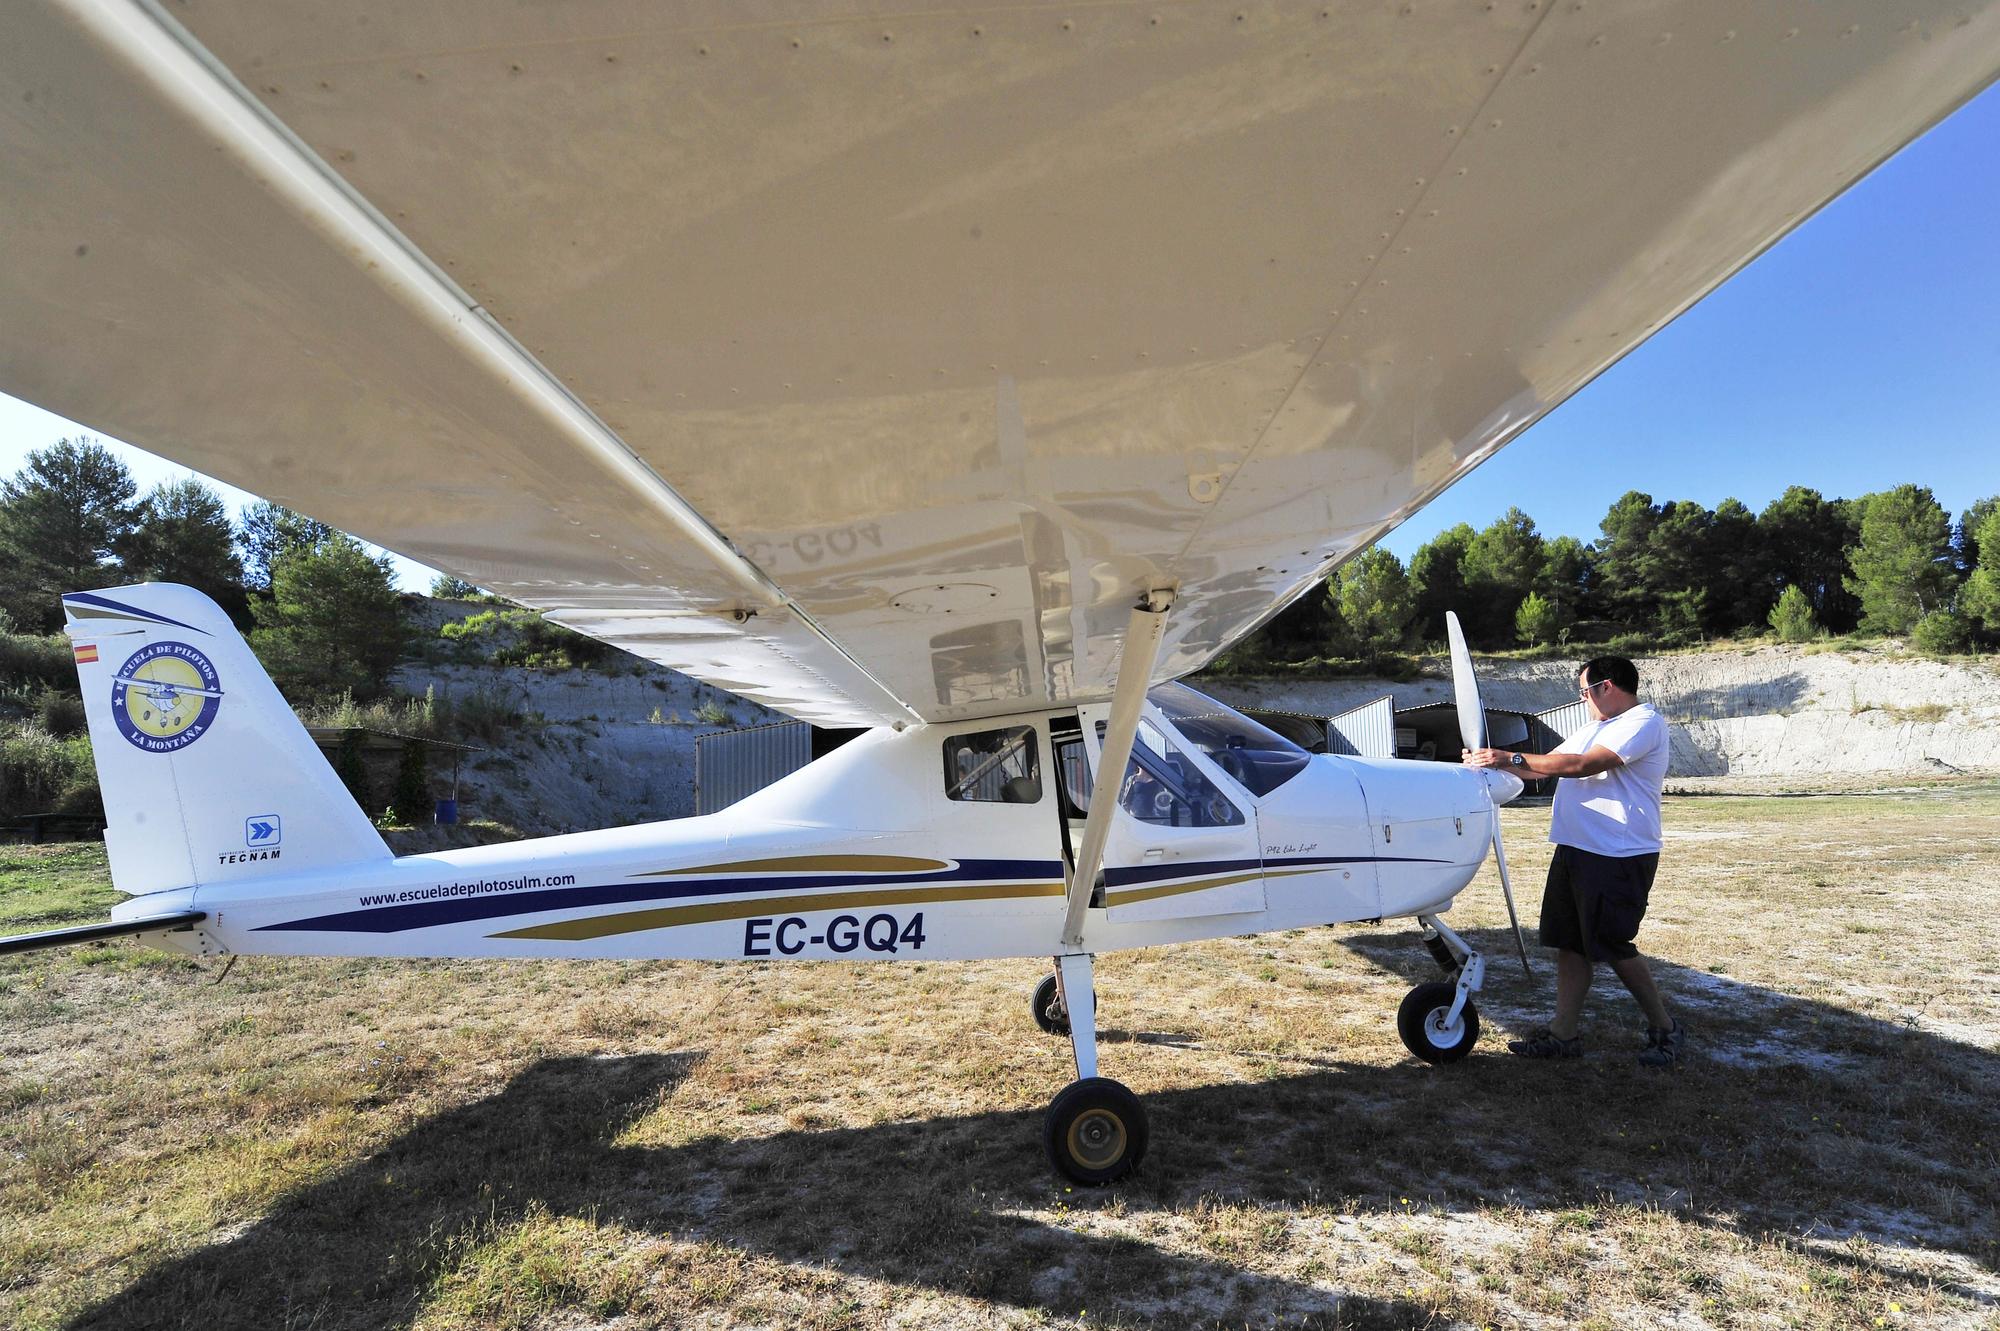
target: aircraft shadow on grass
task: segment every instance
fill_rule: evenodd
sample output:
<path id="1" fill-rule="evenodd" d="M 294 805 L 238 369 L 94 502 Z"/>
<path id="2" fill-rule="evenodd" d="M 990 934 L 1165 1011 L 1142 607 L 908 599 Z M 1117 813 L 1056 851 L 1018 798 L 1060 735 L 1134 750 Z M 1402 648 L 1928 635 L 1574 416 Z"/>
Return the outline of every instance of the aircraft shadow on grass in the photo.
<path id="1" fill-rule="evenodd" d="M 538 1209 L 844 1273 L 1066 1316 L 1078 1311 L 1166 1326 L 1261 1323 L 1372 1328 L 1425 1325 L 1428 1308 L 1278 1278 L 1131 1239 L 1092 1236 L 1010 1213 L 1062 1198 L 1040 1154 L 1040 1112 L 1001 1112 L 655 1147 L 614 1145 L 620 1131 L 671 1095 L 699 1054 L 544 1059 L 492 1096 L 440 1114 L 345 1169 L 294 1193 L 240 1234 L 160 1265 L 71 1323 L 72 1328 L 407 1325 L 450 1258 L 449 1237 L 507 1225 Z M 1975 1047 L 1704 975 L 1701 1003 L 1689 1002 L 1703 1052 L 1678 1073 L 1656 1074 L 1609 1050 L 1575 1064 L 1531 1064 L 1505 1056 L 1491 1016 L 1477 1056 L 1458 1066 L 1319 1064 L 1297 1075 L 1148 1095 L 1154 1152 L 1116 1194 L 1133 1214 L 1212 1199 L 1282 1212 L 1317 1200 L 1387 1217 L 1413 1205 L 1468 1212 L 1488 1203 L 1564 1212 L 1613 1200 L 1646 1202 L 1690 1221 L 1760 1235 L 1846 1237 L 1861 1215 L 1909 1229 L 1901 1238 L 2000 1268 L 1977 1217 L 2000 1213 L 1992 1146 L 2000 1141 L 2000 1061 Z M 1495 960 L 1488 988 L 1497 1012 L 1533 1013 L 1546 994 L 1499 964 L 1512 938 L 1495 929 L 1473 935 Z M 1412 981 L 1436 972 L 1405 932 L 1345 936 L 1343 944 Z M 1822 1256 L 1905 1278 L 1883 1252 L 1826 1245 Z M 1662 985 L 1691 997 L 1691 976 L 1661 965 Z M 1592 1001 L 1630 1005 L 1621 991 Z"/>

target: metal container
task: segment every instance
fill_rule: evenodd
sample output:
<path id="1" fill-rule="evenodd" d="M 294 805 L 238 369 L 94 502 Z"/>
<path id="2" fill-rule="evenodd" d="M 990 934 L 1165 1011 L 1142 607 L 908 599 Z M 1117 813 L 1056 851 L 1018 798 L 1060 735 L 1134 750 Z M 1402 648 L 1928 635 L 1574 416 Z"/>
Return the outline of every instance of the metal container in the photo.
<path id="1" fill-rule="evenodd" d="M 789 721 L 731 731 L 723 731 L 699 737 L 695 745 L 695 790 L 697 815 L 717 812 L 806 766 L 813 759 L 813 729 L 807 722 Z"/>
<path id="2" fill-rule="evenodd" d="M 1376 758 L 1393 758 L 1397 756 L 1397 740 L 1393 695 L 1386 695 L 1328 719 L 1329 752 Z"/>
<path id="3" fill-rule="evenodd" d="M 1530 742 L 1536 751 L 1545 753 L 1554 751 L 1568 736 L 1590 721 L 1587 703 L 1581 698 L 1535 714 L 1530 719 Z"/>

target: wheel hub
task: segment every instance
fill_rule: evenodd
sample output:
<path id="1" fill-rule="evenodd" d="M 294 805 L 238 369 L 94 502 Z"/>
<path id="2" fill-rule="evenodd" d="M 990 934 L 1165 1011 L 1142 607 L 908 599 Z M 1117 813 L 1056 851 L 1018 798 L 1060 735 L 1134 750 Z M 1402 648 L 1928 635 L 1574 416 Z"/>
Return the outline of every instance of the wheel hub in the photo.
<path id="1" fill-rule="evenodd" d="M 1080 1164 L 1093 1169 L 1103 1168 L 1117 1160 L 1124 1153 L 1127 1136 L 1125 1125 L 1119 1116 L 1107 1109 L 1091 1109 L 1080 1115 L 1072 1125 L 1068 1135 L 1071 1154 Z"/>

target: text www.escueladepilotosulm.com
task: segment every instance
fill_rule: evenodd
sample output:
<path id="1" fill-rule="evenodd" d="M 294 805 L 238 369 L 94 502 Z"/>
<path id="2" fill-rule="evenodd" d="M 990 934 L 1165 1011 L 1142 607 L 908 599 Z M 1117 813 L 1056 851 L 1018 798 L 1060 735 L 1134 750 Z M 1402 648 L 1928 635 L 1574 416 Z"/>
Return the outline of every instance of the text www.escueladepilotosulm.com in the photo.
<path id="1" fill-rule="evenodd" d="M 548 887 L 561 887 L 574 885 L 575 875 L 561 874 L 544 877 L 529 875 L 508 879 L 484 879 L 466 883 L 455 882 L 360 897 L 360 904 L 364 906 L 388 905 L 519 891 Z"/>

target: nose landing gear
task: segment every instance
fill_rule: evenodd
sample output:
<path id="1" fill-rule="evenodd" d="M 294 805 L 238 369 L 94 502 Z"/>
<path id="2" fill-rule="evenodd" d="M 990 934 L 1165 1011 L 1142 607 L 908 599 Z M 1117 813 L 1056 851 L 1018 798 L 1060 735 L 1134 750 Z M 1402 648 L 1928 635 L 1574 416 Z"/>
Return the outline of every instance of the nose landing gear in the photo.
<path id="1" fill-rule="evenodd" d="M 1397 1012 L 1398 1033 L 1411 1053 L 1427 1063 L 1457 1062 L 1470 1054 L 1479 1032 L 1478 1013 L 1470 997 L 1483 985 L 1484 957 L 1434 916 L 1418 916 L 1424 943 L 1451 979 L 1418 984 L 1405 996 Z"/>

